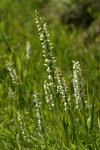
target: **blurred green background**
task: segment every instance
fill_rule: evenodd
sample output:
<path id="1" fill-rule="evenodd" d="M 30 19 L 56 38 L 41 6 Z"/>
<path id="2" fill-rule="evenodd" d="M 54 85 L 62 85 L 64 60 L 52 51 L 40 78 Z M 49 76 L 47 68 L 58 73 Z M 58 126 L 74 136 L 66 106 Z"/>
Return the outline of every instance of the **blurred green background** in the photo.
<path id="1" fill-rule="evenodd" d="M 17 0 L 0 0 L 0 84 L 1 86 L 6 77 L 4 62 L 12 52 L 21 57 L 23 57 L 26 47 L 26 43 L 28 40 L 31 44 L 31 56 L 32 64 L 29 65 L 32 67 L 32 73 L 34 81 L 33 82 L 34 86 L 40 88 L 40 86 L 44 77 L 44 72 L 43 74 L 44 69 L 42 65 L 42 59 L 41 48 L 38 33 L 36 27 L 35 20 L 35 16 L 34 14 L 35 10 L 38 10 L 43 19 L 47 24 L 48 29 L 50 32 L 51 37 L 51 41 L 53 44 L 54 49 L 53 50 L 54 56 L 56 57 L 57 63 L 66 79 L 67 84 L 71 87 L 72 81 L 72 60 L 76 60 L 80 62 L 84 78 L 85 78 L 85 82 L 89 87 L 89 91 L 91 98 L 95 98 L 95 101 L 97 101 L 97 106 L 100 99 L 100 0 L 76 0 L 78 1 L 72 0 Z"/>

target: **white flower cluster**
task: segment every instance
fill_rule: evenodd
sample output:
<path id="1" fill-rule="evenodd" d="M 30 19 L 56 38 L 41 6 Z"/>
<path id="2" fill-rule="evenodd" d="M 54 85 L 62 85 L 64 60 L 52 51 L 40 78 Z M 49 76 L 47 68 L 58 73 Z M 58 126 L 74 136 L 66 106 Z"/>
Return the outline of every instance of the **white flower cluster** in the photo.
<path id="1" fill-rule="evenodd" d="M 40 16 L 39 18 L 39 14 L 36 10 L 35 14 L 36 16 L 35 20 L 36 18 L 36 23 L 39 34 L 42 47 L 43 56 L 44 58 L 44 64 L 46 67 L 46 71 L 47 71 L 49 75 L 48 76 L 48 80 L 49 78 L 50 82 L 54 83 L 54 66 L 56 59 L 55 61 L 55 57 L 53 57 L 52 52 L 52 48 L 53 48 L 51 43 L 50 42 L 50 35 L 48 31 L 47 32 L 47 28 L 46 23 L 42 23 Z"/>
<path id="2" fill-rule="evenodd" d="M 19 83 L 19 78 L 17 74 L 16 70 L 13 66 L 13 62 L 8 62 L 7 60 L 6 65 L 8 70 L 13 84 L 18 85 Z"/>
<path id="3" fill-rule="evenodd" d="M 35 105 L 38 119 L 38 128 L 39 134 L 41 137 L 42 130 L 43 128 L 42 123 L 43 115 L 42 110 L 42 106 L 37 92 L 36 91 L 33 95 L 36 105 L 36 107 Z"/>
<path id="4" fill-rule="evenodd" d="M 77 61 L 73 61 L 73 80 L 74 94 L 76 101 L 76 108 L 81 108 L 82 106 L 82 102 L 84 106 L 86 102 L 85 99 L 84 84 L 84 78 L 82 76 L 81 68 L 80 67 L 80 63 Z"/>
<path id="5" fill-rule="evenodd" d="M 51 108 L 54 107 L 54 103 L 53 99 L 52 90 L 51 92 L 52 85 L 48 84 L 47 81 L 44 81 L 44 90 L 46 101 L 49 107 L 49 109 L 53 109 Z"/>
<path id="6" fill-rule="evenodd" d="M 67 87 L 65 81 L 65 80 L 62 76 L 60 71 L 58 67 L 56 70 L 56 77 L 58 84 L 57 88 L 57 92 L 59 92 L 61 94 L 62 98 L 62 102 L 64 106 L 64 110 L 67 111 L 65 110 L 69 109 L 70 105 L 70 99 L 68 98 L 68 94 Z"/>
<path id="7" fill-rule="evenodd" d="M 20 113 L 21 112 L 17 112 L 17 117 L 19 125 L 19 130 L 20 128 L 19 132 L 20 130 L 22 137 L 23 135 L 23 138 L 25 141 L 28 140 L 28 133 L 27 135 L 28 132 L 26 128 L 26 124 L 23 117 Z"/>
<path id="8" fill-rule="evenodd" d="M 54 90 L 57 94 L 58 90 L 62 97 L 62 102 L 64 106 L 64 109 L 67 110 L 67 104 L 69 108 L 70 101 L 68 97 L 67 88 L 67 86 L 66 86 L 64 78 L 63 79 L 59 73 L 59 72 L 58 68 L 56 71 L 55 64 L 56 61 L 54 56 L 53 58 L 52 52 L 52 48 L 53 48 L 51 43 L 50 42 L 50 35 L 47 29 L 46 23 L 43 23 L 40 17 L 39 18 L 39 14 L 36 10 L 35 14 L 36 16 L 35 20 L 36 18 L 36 23 L 39 34 L 42 47 L 42 49 L 44 60 L 44 65 L 46 66 L 46 70 L 48 74 L 48 80 L 46 81 L 44 81 L 44 91 L 46 99 L 47 104 L 48 103 L 50 110 L 53 106 L 54 108 L 54 100 L 56 96 L 53 92 Z M 56 81 L 55 81 L 57 78 L 58 86 L 56 85 Z"/>
<path id="9" fill-rule="evenodd" d="M 27 41 L 26 44 L 26 58 L 29 59 L 30 59 L 30 53 L 31 45 L 29 41 Z"/>
<path id="10" fill-rule="evenodd" d="M 13 88 L 9 87 L 8 92 L 8 96 L 11 98 L 15 99 L 15 92 L 11 89 Z"/>

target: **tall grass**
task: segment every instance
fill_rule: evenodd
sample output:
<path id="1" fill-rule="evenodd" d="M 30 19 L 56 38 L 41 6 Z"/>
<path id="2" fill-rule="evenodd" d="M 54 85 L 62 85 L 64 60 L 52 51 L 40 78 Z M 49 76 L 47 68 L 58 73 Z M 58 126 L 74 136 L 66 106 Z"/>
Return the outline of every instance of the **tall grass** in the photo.
<path id="1" fill-rule="evenodd" d="M 88 89 L 88 87 L 85 83 L 85 79 L 83 77 L 80 64 L 77 60 L 72 61 L 73 73 L 72 71 L 73 77 L 71 92 L 66 80 L 63 76 L 61 71 L 56 65 L 56 60 L 53 54 L 53 47 L 50 41 L 50 36 L 46 25 L 40 17 L 38 12 L 35 11 L 36 24 L 39 36 L 42 49 L 43 63 L 44 68 L 45 66 L 45 74 L 44 81 L 42 85 L 39 83 L 35 87 L 34 80 L 34 75 L 36 72 L 33 73 L 32 68 L 33 63 L 31 57 L 31 48 L 30 41 L 26 42 L 26 51 L 19 56 L 12 48 L 10 54 L 5 57 L 3 55 L 4 67 L 4 72 L 6 73 L 6 77 L 2 80 L 2 84 L 0 84 L 0 88 L 2 92 L 0 92 L 1 98 L 0 97 L 1 107 L 1 114 L 0 137 L 0 146 L 2 150 L 9 150 L 13 149 L 26 150 L 40 150 L 38 149 L 48 150 L 99 150 L 100 144 L 100 118 L 95 117 L 94 109 L 95 107 L 95 99 L 90 100 Z M 42 86 L 38 88 L 39 84 Z M 37 73 L 36 76 L 40 76 Z"/>

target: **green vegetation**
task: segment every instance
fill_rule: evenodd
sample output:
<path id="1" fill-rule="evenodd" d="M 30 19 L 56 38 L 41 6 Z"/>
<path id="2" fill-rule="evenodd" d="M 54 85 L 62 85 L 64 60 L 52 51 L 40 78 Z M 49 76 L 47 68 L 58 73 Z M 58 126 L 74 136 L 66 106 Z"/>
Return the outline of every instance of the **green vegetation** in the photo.
<path id="1" fill-rule="evenodd" d="M 43 0 L 18 1 L 14 0 L 1 0 L 0 5 L 0 150 L 76 150 L 99 150 L 100 146 L 100 90 L 99 86 L 100 78 L 100 49 L 99 43 L 100 39 L 100 31 L 99 27 L 100 23 L 100 17 L 99 12 L 100 4 L 99 0 L 95 4 L 94 0 L 87 0 L 87 3 L 83 0 L 78 3 L 72 0 L 71 1 Z M 84 6 L 87 9 L 83 16 Z M 41 18 L 38 12 L 39 11 L 44 18 Z M 50 32 L 49 35 L 48 28 Z"/>

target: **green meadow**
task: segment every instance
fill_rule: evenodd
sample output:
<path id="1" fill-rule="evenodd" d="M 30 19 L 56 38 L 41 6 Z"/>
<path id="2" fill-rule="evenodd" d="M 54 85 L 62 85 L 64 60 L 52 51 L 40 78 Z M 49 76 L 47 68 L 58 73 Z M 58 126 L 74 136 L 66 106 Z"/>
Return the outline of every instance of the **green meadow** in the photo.
<path id="1" fill-rule="evenodd" d="M 79 0 L 79 2 L 71 0 L 29 0 L 1 0 L 0 3 L 0 150 L 100 150 L 100 4 L 99 0 L 95 1 L 96 0 Z"/>

